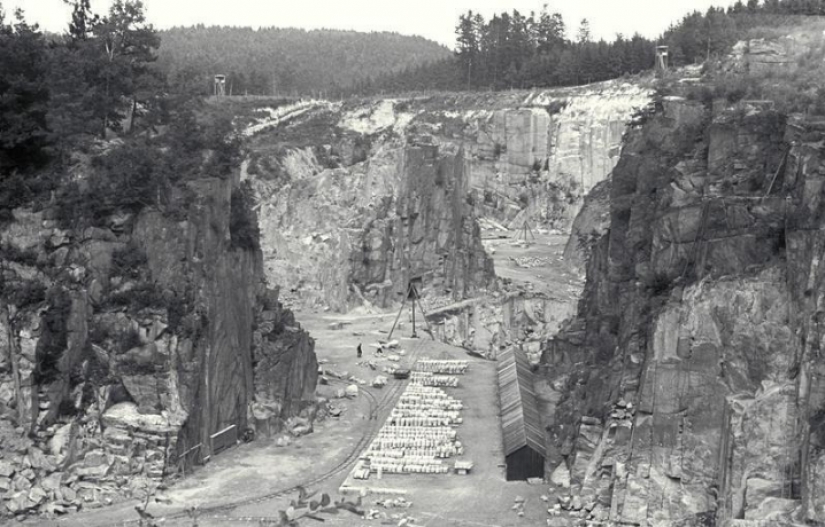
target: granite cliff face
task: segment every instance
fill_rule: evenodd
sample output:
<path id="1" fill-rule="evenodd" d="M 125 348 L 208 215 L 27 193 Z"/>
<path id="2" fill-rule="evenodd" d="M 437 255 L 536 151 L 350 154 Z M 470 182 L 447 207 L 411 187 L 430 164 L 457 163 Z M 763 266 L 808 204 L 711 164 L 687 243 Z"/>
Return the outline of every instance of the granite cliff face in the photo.
<path id="1" fill-rule="evenodd" d="M 263 201 L 260 211 L 263 244 L 268 255 L 267 267 L 275 281 L 287 276 L 284 286 L 302 290 L 300 294 L 340 310 L 361 302 L 387 307 L 402 299 L 410 278 L 423 276 L 425 287 L 458 298 L 474 294 L 478 289 L 492 286 L 493 276 L 492 265 L 481 246 L 479 229 L 466 198 L 466 184 L 462 151 L 421 141 L 400 145 L 379 154 L 372 164 L 320 171 L 316 176 L 295 180 L 268 196 L 265 182 L 258 185 Z"/>
<path id="2" fill-rule="evenodd" d="M 463 140 L 470 155 L 469 168 L 471 186 L 480 205 L 479 216 L 495 218 L 511 228 L 519 228 L 525 218 L 536 224 L 543 224 L 564 232 L 568 231 L 583 202 L 583 197 L 598 183 L 608 178 L 619 157 L 623 136 L 634 113 L 649 105 L 651 93 L 642 83 L 622 84 L 615 82 L 575 89 L 531 94 L 513 108 L 467 115 Z"/>
<path id="3" fill-rule="evenodd" d="M 607 177 L 618 159 L 622 136 L 634 112 L 647 105 L 651 94 L 647 88 L 616 82 L 582 88 L 500 94 L 450 94 L 419 98 L 369 101 L 320 106 L 285 125 L 255 129 L 247 171 L 257 191 L 266 271 L 272 283 L 283 286 L 289 301 L 346 311 L 361 304 L 387 307 L 400 300 L 410 277 L 423 277 L 423 293 L 441 305 L 470 298 L 495 288 L 492 265 L 481 243 L 479 221 L 521 227 L 524 220 L 565 231 L 569 229 L 587 191 Z"/>
<path id="4" fill-rule="evenodd" d="M 825 522 L 822 427 L 825 398 L 819 354 L 823 336 L 820 329 L 823 229 L 821 189 L 825 178 L 825 123 L 817 119 L 777 113 L 764 103 L 705 104 L 667 96 L 629 134 L 610 186 L 608 231 L 592 236 L 585 291 L 577 315 L 543 351 L 543 373 L 562 399 L 548 414 L 548 467 L 555 481 L 571 480 L 574 502 L 589 521 L 631 525 L 799 525 Z"/>
<path id="5" fill-rule="evenodd" d="M 102 227 L 62 228 L 49 207 L 40 212 L 15 210 L 15 220 L 1 229 L 3 300 L 0 310 L 0 402 L 3 409 L 0 432 L 4 456 L 0 463 L 1 514 L 51 514 L 104 505 L 126 496 L 142 497 L 166 477 L 189 469 L 258 428 L 270 429 L 313 405 L 317 368 L 312 341 L 279 302 L 277 292 L 265 288 L 260 249 L 235 243 L 233 217 L 255 221 L 232 195 L 240 190 L 230 179 L 202 179 L 188 183 L 192 198 L 186 208 L 173 216 L 148 208 L 137 214 L 115 214 Z"/>

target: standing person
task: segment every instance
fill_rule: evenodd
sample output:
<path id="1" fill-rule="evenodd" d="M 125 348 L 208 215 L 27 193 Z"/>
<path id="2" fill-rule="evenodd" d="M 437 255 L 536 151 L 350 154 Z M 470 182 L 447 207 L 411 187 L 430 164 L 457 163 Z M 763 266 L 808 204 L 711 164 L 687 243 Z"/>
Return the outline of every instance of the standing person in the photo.
<path id="1" fill-rule="evenodd" d="M 359 360 L 362 356 L 362 347 L 360 342 L 357 347 L 357 358 L 359 358 Z"/>

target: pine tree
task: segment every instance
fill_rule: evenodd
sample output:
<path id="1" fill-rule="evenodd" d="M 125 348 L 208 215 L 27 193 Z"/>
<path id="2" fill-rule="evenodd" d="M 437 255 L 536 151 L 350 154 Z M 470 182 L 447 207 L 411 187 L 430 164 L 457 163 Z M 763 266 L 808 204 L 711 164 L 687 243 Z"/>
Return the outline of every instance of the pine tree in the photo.
<path id="1" fill-rule="evenodd" d="M 580 44 L 591 41 L 590 22 L 585 18 L 581 20 L 579 28 L 577 34 L 577 40 Z"/>
<path id="2" fill-rule="evenodd" d="M 139 0 L 114 0 L 106 17 L 101 18 L 88 12 L 88 0 L 76 0 L 70 30 L 71 46 L 55 48 L 52 54 L 50 83 L 54 101 L 50 113 L 55 135 L 61 145 L 67 145 L 73 136 L 90 133 L 105 136 L 107 129 L 120 130 L 123 118 L 129 115 L 133 118 L 129 124 L 130 131 L 139 108 L 154 98 L 162 82 L 161 76 L 150 67 L 160 42 L 156 32 L 146 21 L 143 3 Z"/>
<path id="3" fill-rule="evenodd" d="M 478 60 L 479 54 L 479 44 L 476 24 L 478 21 L 477 17 L 472 11 L 468 11 L 466 15 L 461 15 L 459 19 L 459 23 L 456 29 L 457 38 L 456 47 L 456 55 L 460 65 L 466 76 L 466 88 L 469 89 L 473 86 L 473 81 L 474 69 Z"/>
<path id="4" fill-rule="evenodd" d="M 99 17 L 91 11 L 90 0 L 64 0 L 64 3 L 72 7 L 72 19 L 69 26 L 69 34 L 72 39 L 76 41 L 88 38 L 94 25 L 99 22 Z"/>
<path id="5" fill-rule="evenodd" d="M 547 4 L 544 4 L 537 23 L 536 35 L 537 43 L 537 51 L 540 53 L 546 53 L 563 45 L 565 37 L 565 28 L 562 15 L 559 13 L 550 14 L 547 9 Z"/>
<path id="6" fill-rule="evenodd" d="M 21 168 L 42 159 L 48 137 L 47 124 L 47 111 L 49 96 L 47 84 L 47 50 L 45 41 L 38 27 L 27 23 L 21 10 L 15 11 L 15 24 L 6 25 L 3 10 L 0 4 L 0 98 L 0 170 L 8 167 Z"/>
<path id="7" fill-rule="evenodd" d="M 96 115 L 102 122 L 102 132 L 103 136 L 110 125 L 119 128 L 119 121 L 123 116 L 122 100 L 130 99 L 133 110 L 142 90 L 148 85 L 154 84 L 156 78 L 148 66 L 156 60 L 155 52 L 160 45 L 160 41 L 153 27 L 146 23 L 144 7 L 141 0 L 114 0 L 108 15 L 92 27 L 95 47 L 102 53 L 101 78 L 95 87 L 100 98 Z"/>

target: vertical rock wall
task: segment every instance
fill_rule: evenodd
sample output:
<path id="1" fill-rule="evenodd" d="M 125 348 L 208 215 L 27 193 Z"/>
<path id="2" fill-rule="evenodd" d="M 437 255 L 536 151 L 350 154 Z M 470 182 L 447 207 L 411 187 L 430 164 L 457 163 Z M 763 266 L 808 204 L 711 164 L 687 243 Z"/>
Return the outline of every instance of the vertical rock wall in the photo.
<path id="1" fill-rule="evenodd" d="M 262 424 L 270 431 L 313 404 L 317 370 L 313 341 L 278 300 L 278 293 L 265 287 L 260 249 L 234 245 L 230 217 L 250 211 L 232 211 L 233 180 L 203 179 L 189 183 L 193 201 L 175 216 L 148 208 L 135 215 L 123 214 L 98 227 L 60 229 L 48 209 L 42 213 L 15 212 L 15 221 L 3 227 L 0 251 L 3 285 L 0 309 L 0 398 L 4 404 L 0 420 L 0 448 L 10 449 L 0 472 L 0 515 L 36 513 L 51 514 L 104 505 L 127 496 L 141 496 L 167 476 L 200 463 Z"/>
<path id="2" fill-rule="evenodd" d="M 254 185 L 258 191 L 266 273 L 272 283 L 281 286 L 290 302 L 345 311 L 364 303 L 386 307 L 399 300 L 411 276 L 424 276 L 425 294 L 456 302 L 492 287 L 492 267 L 483 252 L 478 221 L 490 220 L 521 228 L 523 219 L 567 231 L 581 205 L 584 193 L 608 177 L 618 158 L 622 137 L 635 111 L 648 105 L 650 94 L 647 88 L 615 82 L 580 88 L 545 92 L 518 92 L 495 94 L 446 94 L 420 99 L 351 102 L 341 109 L 325 108 L 292 123 L 289 128 L 268 130 L 252 138 L 255 155 Z"/>
<path id="3" fill-rule="evenodd" d="M 545 223 L 566 232 L 581 207 L 583 198 L 595 185 L 608 178 L 619 158 L 623 136 L 635 112 L 647 106 L 651 95 L 646 89 L 629 85 L 608 84 L 599 88 L 584 89 L 579 93 L 536 93 L 523 102 L 525 108 L 497 110 L 476 116 L 470 114 L 465 147 L 470 154 L 468 166 L 471 187 L 477 195 L 481 216 L 489 216 L 518 228 L 525 217 L 536 223 Z"/>
<path id="4" fill-rule="evenodd" d="M 659 111 L 631 133 L 611 182 L 609 231 L 594 241 L 578 316 L 543 350 L 548 380 L 564 395 L 549 417 L 548 457 L 554 471 L 569 472 L 584 518 L 638 525 L 754 525 L 825 521 L 819 497 L 822 486 L 820 430 L 823 401 L 816 355 L 821 337 L 816 321 L 821 241 L 820 184 L 825 172 L 822 150 L 825 128 L 815 121 L 792 118 L 744 104 L 731 110 L 719 105 L 713 110 L 672 97 L 663 101 Z"/>
<path id="5" fill-rule="evenodd" d="M 256 183 L 261 198 L 260 219 L 267 271 L 271 280 L 307 303 L 317 303 L 342 311 L 364 302 L 386 308 L 403 299 L 410 278 L 422 277 L 424 289 L 455 298 L 463 298 L 492 285 L 494 276 L 492 265 L 481 244 L 479 227 L 466 197 L 467 184 L 461 150 L 450 145 L 438 146 L 425 137 L 403 143 L 387 140 L 367 163 L 344 168 L 322 170 L 311 160 L 304 170 L 317 175 L 295 179 L 271 194 L 264 180 Z"/>
<path id="6" fill-rule="evenodd" d="M 368 226 L 360 236 L 361 251 L 356 249 L 350 257 L 350 275 L 347 280 L 365 291 L 368 299 L 381 306 L 403 299 L 409 279 L 420 277 L 425 289 L 456 299 L 473 296 L 478 290 L 492 285 L 494 275 L 491 261 L 482 247 L 479 225 L 474 221 L 472 206 L 467 203 L 463 152 L 452 147 L 412 143 L 403 149 L 398 167 L 399 179 L 399 194 L 389 217 L 377 219 Z"/>

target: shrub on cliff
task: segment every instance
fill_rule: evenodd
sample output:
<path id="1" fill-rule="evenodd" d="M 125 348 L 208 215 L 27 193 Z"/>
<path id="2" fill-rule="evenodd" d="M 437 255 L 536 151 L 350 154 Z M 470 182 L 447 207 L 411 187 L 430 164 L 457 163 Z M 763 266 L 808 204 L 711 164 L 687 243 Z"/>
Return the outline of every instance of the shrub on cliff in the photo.
<path id="1" fill-rule="evenodd" d="M 107 298 L 105 304 L 109 307 L 116 307 L 126 308 L 131 312 L 135 313 L 147 308 L 165 308 L 166 301 L 162 292 L 157 285 L 151 282 L 142 282 L 129 289 L 112 293 Z"/>
<path id="2" fill-rule="evenodd" d="M 252 190 L 247 181 L 232 191 L 231 199 L 230 222 L 229 226 L 230 234 L 230 247 L 246 250 L 257 250 L 259 247 L 260 233 L 257 218 L 252 208 L 254 204 Z"/>
<path id="3" fill-rule="evenodd" d="M 649 290 L 652 295 L 657 296 L 666 295 L 672 287 L 673 283 L 673 279 L 665 272 L 657 272 L 651 276 L 647 285 Z"/>
<path id="4" fill-rule="evenodd" d="M 135 279 L 139 278 L 141 269 L 145 269 L 148 259 L 144 251 L 135 244 L 131 243 L 122 249 L 115 250 L 112 255 L 112 267 L 111 274 L 114 276 L 120 276 L 129 279 Z"/>
<path id="5" fill-rule="evenodd" d="M 34 373 L 35 380 L 39 384 L 45 384 L 55 380 L 59 372 L 59 361 L 68 344 L 69 319 L 72 305 L 71 298 L 68 293 L 62 289 L 57 289 L 50 292 L 48 298 L 49 306 L 42 315 L 41 336 L 37 343 L 36 354 L 36 365 Z"/>
<path id="6" fill-rule="evenodd" d="M 0 260 L 5 260 L 18 263 L 27 266 L 34 267 L 38 265 L 38 254 L 36 250 L 32 249 L 21 249 L 13 245 L 7 245 L 9 246 L 0 247 Z"/>
<path id="7" fill-rule="evenodd" d="M 154 137 L 132 137 L 93 158 L 92 172 L 84 181 L 67 183 L 58 192 L 55 216 L 65 229 L 86 224 L 105 226 L 109 218 L 116 213 L 137 213 L 147 207 L 155 207 L 168 216 L 178 220 L 185 219 L 191 192 L 186 183 L 190 181 L 209 177 L 226 178 L 239 163 L 240 157 L 239 138 L 233 132 L 229 117 L 219 112 L 199 117 L 194 107 L 186 107 L 175 114 L 166 134 Z"/>
<path id="8" fill-rule="evenodd" d="M 23 309 L 30 306 L 34 306 L 43 302 L 46 300 L 46 289 L 44 285 L 38 281 L 28 280 L 19 281 L 2 278 L 0 281 L 0 295 L 5 301 L 19 309 Z"/>

